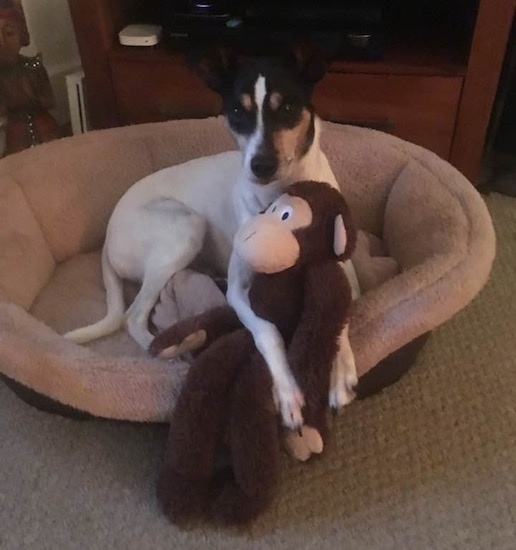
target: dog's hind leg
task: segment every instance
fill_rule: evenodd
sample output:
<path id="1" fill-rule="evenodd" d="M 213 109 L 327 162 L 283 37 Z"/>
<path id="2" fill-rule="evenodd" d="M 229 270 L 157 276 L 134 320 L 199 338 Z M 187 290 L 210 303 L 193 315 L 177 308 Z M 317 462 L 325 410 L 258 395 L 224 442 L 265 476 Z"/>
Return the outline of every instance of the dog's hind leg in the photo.
<path id="1" fill-rule="evenodd" d="M 145 264 L 145 270 L 140 291 L 126 313 L 126 324 L 128 332 L 141 346 L 147 349 L 155 336 L 150 333 L 148 324 L 150 314 L 157 301 L 162 290 L 172 276 L 179 271 L 188 267 L 202 249 L 206 228 L 206 222 L 201 216 L 185 208 L 180 211 L 176 206 L 168 212 L 164 206 L 154 209 L 154 223 L 160 222 L 160 230 L 158 242 L 148 242 L 149 251 Z"/>
<path id="2" fill-rule="evenodd" d="M 108 335 L 117 330 L 122 326 L 124 318 L 124 312 L 125 306 L 124 302 L 122 282 L 113 268 L 110 263 L 107 252 L 104 246 L 102 253 L 102 269 L 104 284 L 106 291 L 107 312 L 104 318 L 94 324 L 79 328 L 62 335 L 67 339 L 79 344 L 86 343 L 97 338 Z"/>

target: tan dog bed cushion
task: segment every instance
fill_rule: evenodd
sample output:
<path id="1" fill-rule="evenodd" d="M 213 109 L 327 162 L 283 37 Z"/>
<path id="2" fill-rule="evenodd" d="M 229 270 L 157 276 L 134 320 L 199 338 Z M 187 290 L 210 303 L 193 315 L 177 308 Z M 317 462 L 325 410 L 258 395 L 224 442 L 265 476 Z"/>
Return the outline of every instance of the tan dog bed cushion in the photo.
<path id="1" fill-rule="evenodd" d="M 110 213 L 125 190 L 138 179 L 167 166 L 234 147 L 220 117 L 198 121 L 176 121 L 100 131 L 47 144 L 0 161 L 0 370 L 6 377 L 57 402 L 100 417 L 138 421 L 165 421 L 169 416 L 188 365 L 182 361 L 170 362 L 149 358 L 123 331 L 82 348 L 60 337 L 61 332 L 99 319 L 105 312 L 99 253 Z M 389 255 L 396 260 L 402 272 L 368 291 L 354 304 L 351 322 L 351 338 L 360 377 L 371 371 L 381 360 L 450 318 L 477 294 L 488 278 L 495 250 L 495 239 L 491 220 L 481 197 L 460 173 L 432 153 L 388 135 L 370 130 L 324 123 L 322 143 L 360 228 L 383 239 Z"/>

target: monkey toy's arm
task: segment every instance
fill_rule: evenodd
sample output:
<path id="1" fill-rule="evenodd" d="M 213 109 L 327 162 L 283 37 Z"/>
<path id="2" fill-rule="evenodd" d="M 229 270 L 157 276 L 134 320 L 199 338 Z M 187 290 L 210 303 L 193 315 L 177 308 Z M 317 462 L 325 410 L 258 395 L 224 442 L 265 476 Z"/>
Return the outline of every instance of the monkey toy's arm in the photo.
<path id="1" fill-rule="evenodd" d="M 319 430 L 323 436 L 326 430 L 325 415 L 332 365 L 339 349 L 339 341 L 343 328 L 347 322 L 352 298 L 351 288 L 346 276 L 336 261 L 328 261 L 321 264 L 307 267 L 305 278 L 304 308 L 301 319 L 288 348 L 288 356 L 289 364 L 304 394 L 305 406 L 303 413 L 305 423 Z"/>
<path id="2" fill-rule="evenodd" d="M 199 350 L 208 346 L 223 335 L 243 327 L 234 311 L 230 306 L 220 306 L 211 309 L 199 315 L 184 319 L 178 322 L 162 332 L 152 341 L 149 347 L 149 353 L 153 356 L 158 356 L 164 358 L 171 358 L 176 357 L 188 351 Z"/>

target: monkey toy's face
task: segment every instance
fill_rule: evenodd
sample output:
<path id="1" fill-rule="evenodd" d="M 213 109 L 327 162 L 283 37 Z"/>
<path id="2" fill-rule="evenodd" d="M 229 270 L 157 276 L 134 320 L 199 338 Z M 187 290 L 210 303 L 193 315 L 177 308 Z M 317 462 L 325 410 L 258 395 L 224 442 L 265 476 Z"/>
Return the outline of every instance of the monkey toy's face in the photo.
<path id="1" fill-rule="evenodd" d="M 302 253 L 308 240 L 312 243 L 310 249 L 324 250 L 323 255 L 336 260 L 346 249 L 346 232 L 342 216 L 324 212 L 314 212 L 309 202 L 300 196 L 284 193 L 262 214 L 256 216 L 241 226 L 234 239 L 234 252 L 249 265 L 254 272 L 269 274 L 278 273 L 294 266 L 302 258 L 307 262 L 313 260 Z M 323 229 L 330 223 L 331 235 Z M 321 258 L 321 253 L 316 256 Z"/>

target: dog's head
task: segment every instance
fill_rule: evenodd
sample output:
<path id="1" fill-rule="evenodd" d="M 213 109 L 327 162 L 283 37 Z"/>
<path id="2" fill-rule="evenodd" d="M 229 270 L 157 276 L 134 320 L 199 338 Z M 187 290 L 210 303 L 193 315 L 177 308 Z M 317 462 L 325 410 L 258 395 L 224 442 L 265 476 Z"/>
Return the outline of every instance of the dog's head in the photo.
<path id="1" fill-rule="evenodd" d="M 299 44 L 283 59 L 255 59 L 244 62 L 228 51 L 217 49 L 191 59 L 192 68 L 210 88 L 221 96 L 223 101 L 223 112 L 230 128 L 244 156 L 244 168 L 250 181 L 260 184 L 266 184 L 278 180 L 287 180 L 298 162 L 305 156 L 313 143 L 315 132 L 315 115 L 311 100 L 313 86 L 326 74 L 327 60 L 323 52 L 309 44 Z"/>

